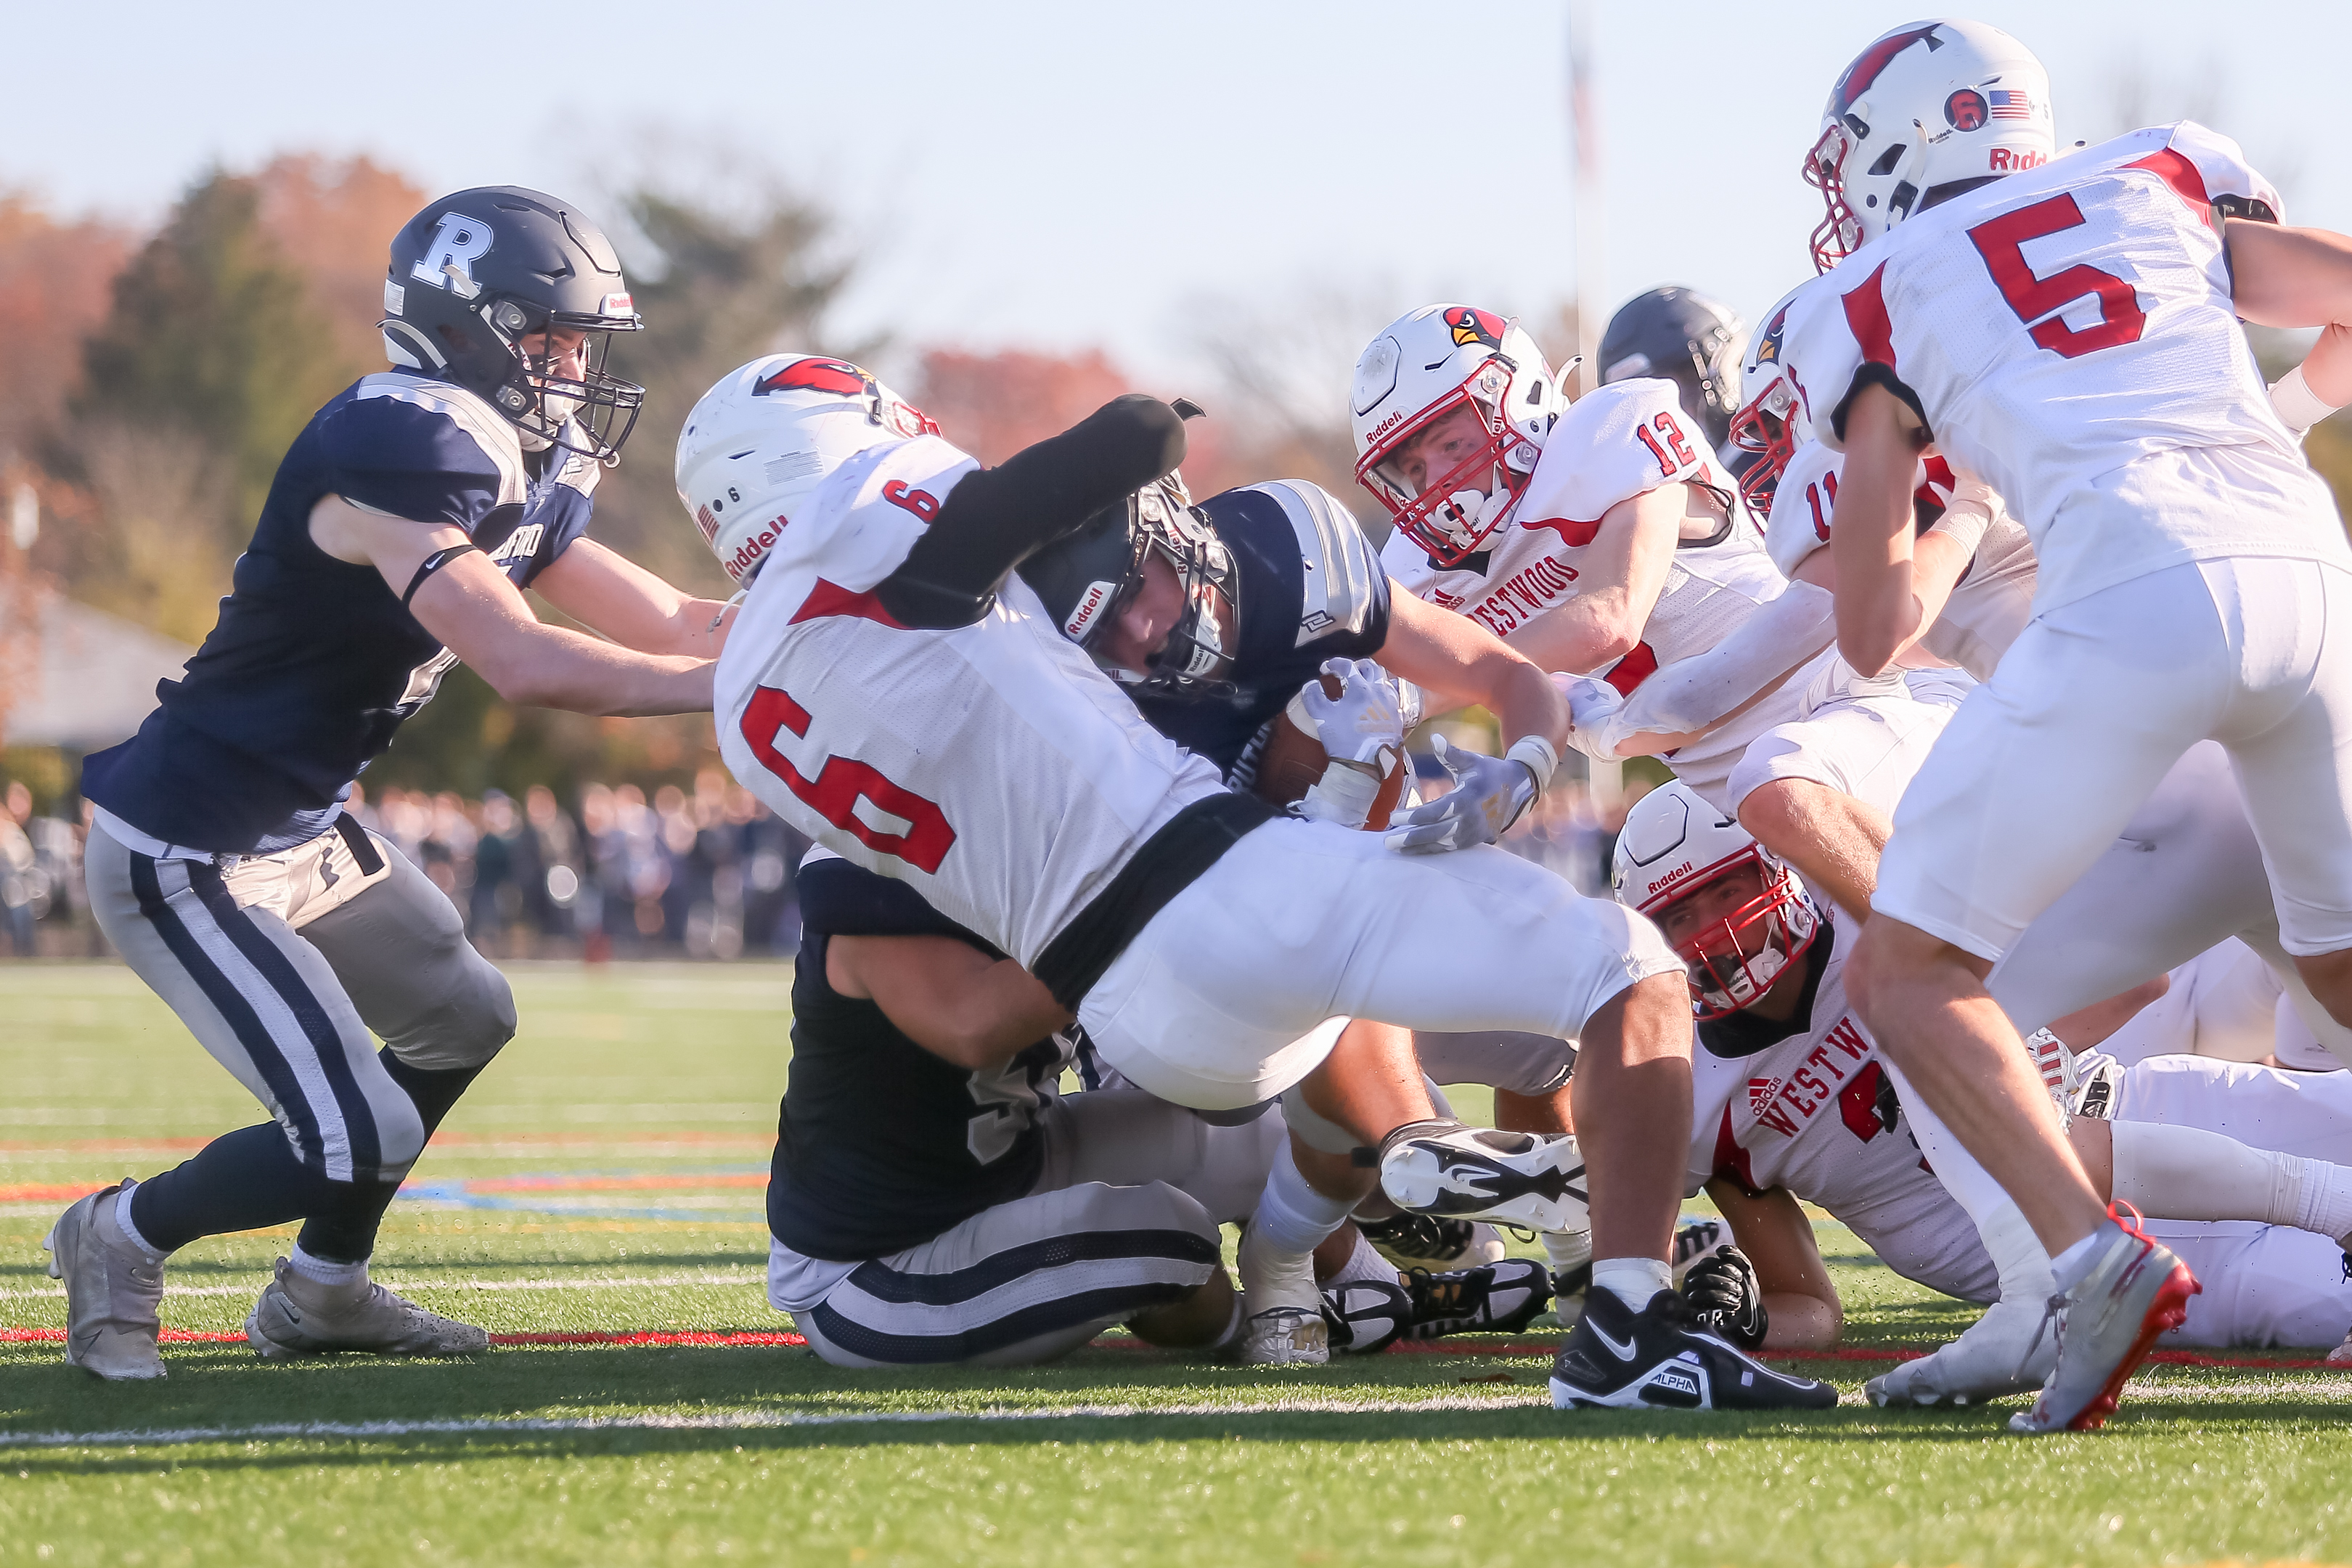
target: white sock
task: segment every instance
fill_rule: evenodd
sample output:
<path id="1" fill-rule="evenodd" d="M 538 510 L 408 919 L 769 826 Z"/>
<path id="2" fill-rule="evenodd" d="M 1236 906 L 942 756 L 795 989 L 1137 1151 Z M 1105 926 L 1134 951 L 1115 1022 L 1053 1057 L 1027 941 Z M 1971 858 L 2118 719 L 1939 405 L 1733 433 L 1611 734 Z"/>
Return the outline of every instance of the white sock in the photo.
<path id="1" fill-rule="evenodd" d="M 1265 1188 L 1244 1237 L 1238 1258 L 1242 1289 L 1252 1313 L 1286 1306 L 1310 1307 L 1318 1299 L 1311 1259 L 1315 1248 L 1347 1219 L 1355 1201 L 1328 1198 L 1308 1186 L 1286 1141 L 1278 1151 Z"/>
<path id="2" fill-rule="evenodd" d="M 2102 1235 L 2104 1226 L 2067 1247 L 2052 1261 L 2053 1282 L 2059 1289 L 2071 1292 L 2088 1274 L 2096 1262 L 2106 1240 Z"/>
<path id="3" fill-rule="evenodd" d="M 1588 1231 L 1573 1232 L 1542 1232 L 1540 1238 L 1551 1269 L 1557 1274 L 1565 1273 L 1582 1267 L 1592 1258 L 1591 1234 Z"/>
<path id="4" fill-rule="evenodd" d="M 1362 1281 L 1395 1284 L 1399 1278 L 1399 1269 L 1380 1255 L 1360 1230 L 1355 1236 L 1355 1247 L 1346 1262 L 1328 1279 L 1320 1282 L 1327 1288 Z"/>
<path id="5" fill-rule="evenodd" d="M 367 1280 L 369 1269 L 367 1260 L 349 1263 L 321 1259 L 306 1252 L 298 1242 L 289 1258 L 289 1267 L 294 1273 L 310 1281 L 340 1291 L 362 1284 Z"/>
<path id="6" fill-rule="evenodd" d="M 2225 1135 L 2197 1128 L 2137 1121 L 2117 1121 L 2112 1125 L 2114 1195 L 2152 1217 L 2191 1221 L 2254 1220 L 2290 1226 L 2302 1225 L 2306 1168 L 2320 1163 L 2251 1147 Z"/>
<path id="7" fill-rule="evenodd" d="M 1639 1313 L 1658 1292 L 1673 1289 L 1670 1266 L 1663 1259 L 1638 1258 L 1596 1260 L 1593 1264 L 1592 1289 L 1609 1289 L 1630 1309 Z"/>
<path id="8" fill-rule="evenodd" d="M 138 1230 L 131 1217 L 131 1195 L 136 1184 L 126 1180 L 115 1201 L 112 1215 L 116 1227 L 124 1240 L 142 1254 L 150 1264 L 162 1263 L 169 1255 L 151 1244 Z"/>
<path id="9" fill-rule="evenodd" d="M 2340 1241 L 2352 1235 L 2352 1168 L 2322 1161 L 2281 1156 L 2300 1168 L 2300 1188 L 2295 1216 L 2290 1221 L 2281 1221 Z"/>

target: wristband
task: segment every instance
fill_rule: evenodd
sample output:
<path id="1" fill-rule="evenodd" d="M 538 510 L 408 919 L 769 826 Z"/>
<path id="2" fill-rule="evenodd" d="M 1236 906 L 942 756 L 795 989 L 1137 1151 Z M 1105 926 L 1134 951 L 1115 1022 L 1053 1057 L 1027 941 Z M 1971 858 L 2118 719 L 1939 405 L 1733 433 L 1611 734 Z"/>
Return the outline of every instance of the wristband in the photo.
<path id="1" fill-rule="evenodd" d="M 1548 786 L 1559 763 L 1559 754 L 1555 747 L 1542 736 L 1531 734 L 1516 741 L 1506 753 L 1507 758 L 1527 766 L 1534 776 L 1537 793 L 1539 796 Z"/>
<path id="2" fill-rule="evenodd" d="M 1364 829 L 1383 782 L 1383 775 L 1344 759 L 1331 758 L 1319 780 L 1308 788 L 1293 808 L 1295 815 L 1311 820 L 1330 822 L 1353 829 Z"/>
<path id="3" fill-rule="evenodd" d="M 2326 404 L 2309 387 L 2302 365 L 2298 365 L 2278 382 L 2268 387 L 2273 411 L 2290 430 L 2300 436 L 2318 422 L 2337 412 L 2337 406 Z"/>

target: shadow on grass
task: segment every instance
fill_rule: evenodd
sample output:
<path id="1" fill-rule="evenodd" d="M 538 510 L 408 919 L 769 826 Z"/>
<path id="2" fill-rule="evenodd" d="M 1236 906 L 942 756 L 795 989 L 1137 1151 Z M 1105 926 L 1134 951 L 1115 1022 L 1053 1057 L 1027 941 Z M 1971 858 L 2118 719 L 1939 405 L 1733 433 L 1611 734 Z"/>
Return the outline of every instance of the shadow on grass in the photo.
<path id="1" fill-rule="evenodd" d="M 173 1375 L 163 1384 L 103 1384 L 56 1361 L 0 1363 L 0 1429 L 25 1432 L 146 1432 L 310 1422 L 578 1419 L 647 1409 L 824 1418 L 823 1426 L 415 1433 L 380 1437 L 267 1437 L 265 1451 L 231 1434 L 209 1447 L 161 1446 L 134 1452 L 0 1448 L 0 1473 L 145 1473 L 187 1466 L 215 1468 L 556 1456 L 1175 1440 L 1338 1444 L 1504 1439 L 1595 1442 L 1685 1437 L 1811 1442 L 1973 1442 L 2002 1437 L 2011 1403 L 1964 1411 L 1884 1411 L 1854 1405 L 1820 1413 L 1558 1413 L 1543 1402 L 1478 1409 L 1154 1413 L 1150 1404 L 1436 1396 L 1494 1379 L 1496 1363 L 1414 1355 L 1284 1372 L 1216 1366 L 1145 1352 L 1093 1352 L 1050 1368 L 856 1373 L 828 1367 L 803 1351 L 669 1347 L 593 1351 L 507 1351 L 474 1361 L 392 1363 L 352 1358 L 264 1366 L 240 1352 L 203 1350 L 172 1357 Z M 2203 1432 L 2239 1422 L 2308 1422 L 2343 1428 L 2344 1405 L 2277 1389 L 2242 1401 L 2135 1399 L 2116 1422 L 2120 1428 L 2192 1419 Z M 988 1419 L 931 1406 L 938 1398 L 1039 1413 L 1028 1419 Z M 1510 1363 L 1506 1374 L 1540 1400 L 1546 1370 L 1540 1362 Z M 1055 1406 L 1076 1404 L 1146 1406 L 1134 1415 L 1057 1414 Z"/>

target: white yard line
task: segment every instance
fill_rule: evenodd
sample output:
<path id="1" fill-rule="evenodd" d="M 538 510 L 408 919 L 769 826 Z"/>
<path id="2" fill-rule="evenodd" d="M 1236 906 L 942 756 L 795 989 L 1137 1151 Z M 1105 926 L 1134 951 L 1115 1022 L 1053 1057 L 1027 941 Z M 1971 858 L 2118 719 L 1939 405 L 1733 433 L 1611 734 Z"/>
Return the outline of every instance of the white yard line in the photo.
<path id="1" fill-rule="evenodd" d="M 1445 1395 L 1420 1401 L 1282 1400 L 1242 1405 L 1199 1403 L 1169 1405 L 1092 1405 L 1041 1409 L 992 1407 L 958 1411 L 833 1412 L 811 1414 L 751 1411 L 574 1418 L 483 1418 L 294 1423 L 74 1432 L 0 1432 L 0 1448 L 163 1446 L 289 1438 L 377 1438 L 442 1435 L 520 1435 L 638 1431 L 729 1431 L 865 1425 L 926 1425 L 960 1422 L 1043 1422 L 1073 1419 L 1129 1419 L 1178 1416 L 1248 1416 L 1306 1414 L 1402 1414 L 1524 1408 L 1543 1400 Z"/>
<path id="2" fill-rule="evenodd" d="M 503 1291 L 555 1291 L 694 1286 L 764 1286 L 764 1273 L 698 1273 L 561 1279 L 499 1280 L 455 1280 L 385 1274 L 373 1278 L 394 1290 Z M 166 1286 L 166 1299 L 254 1296 L 258 1285 L 248 1284 L 185 1287 Z M 0 1300 L 64 1300 L 62 1283 L 34 1289 L 0 1289 Z"/>

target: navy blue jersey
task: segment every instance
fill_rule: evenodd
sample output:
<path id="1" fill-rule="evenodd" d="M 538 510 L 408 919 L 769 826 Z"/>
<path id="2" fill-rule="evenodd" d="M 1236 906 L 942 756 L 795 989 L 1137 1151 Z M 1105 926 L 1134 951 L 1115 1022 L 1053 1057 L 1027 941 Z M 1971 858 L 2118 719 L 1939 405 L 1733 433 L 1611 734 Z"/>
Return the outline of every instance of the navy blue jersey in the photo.
<path id="1" fill-rule="evenodd" d="M 415 374 L 394 372 L 367 376 L 330 401 L 297 437 L 281 463 L 216 624 L 181 679 L 158 683 L 159 706 L 131 740 L 85 760 L 82 793 L 129 826 L 166 843 L 229 853 L 269 852 L 304 842 L 327 827 L 357 774 L 388 746 L 401 723 L 430 700 L 454 658 L 414 618 L 375 567 L 336 561 L 310 541 L 309 517 L 327 494 L 397 517 L 457 526 L 520 586 L 528 584 L 585 530 L 601 467 L 561 447 L 526 455 L 514 426 L 472 393 Z"/>
<path id="2" fill-rule="evenodd" d="M 1221 492 L 1198 508 L 1235 558 L 1239 577 L 1239 643 L 1231 673 L 1235 690 L 1229 699 L 1180 700 L 1148 692 L 1131 692 L 1141 713 L 1155 728 L 1230 775 L 1261 729 L 1330 658 L 1371 658 L 1386 642 L 1390 613 L 1389 582 L 1376 552 L 1345 507 L 1322 489 L 1306 481 L 1280 480 Z"/>
<path id="3" fill-rule="evenodd" d="M 897 1028 L 874 1002 L 841 996 L 824 974 L 827 945 L 834 935 L 945 935 L 994 954 L 986 942 L 936 912 L 908 886 L 826 856 L 807 861 L 798 874 L 804 931 L 793 991 L 792 1056 L 767 1198 L 770 1228 L 784 1247 L 807 1257 L 846 1262 L 885 1257 L 928 1241 L 985 1209 L 1026 1195 L 1041 1174 L 1045 1151 L 1036 1110 L 1051 1096 L 1071 1052 L 1060 1037 L 1040 1041 L 993 1071 L 969 1071 L 925 1050 Z"/>

